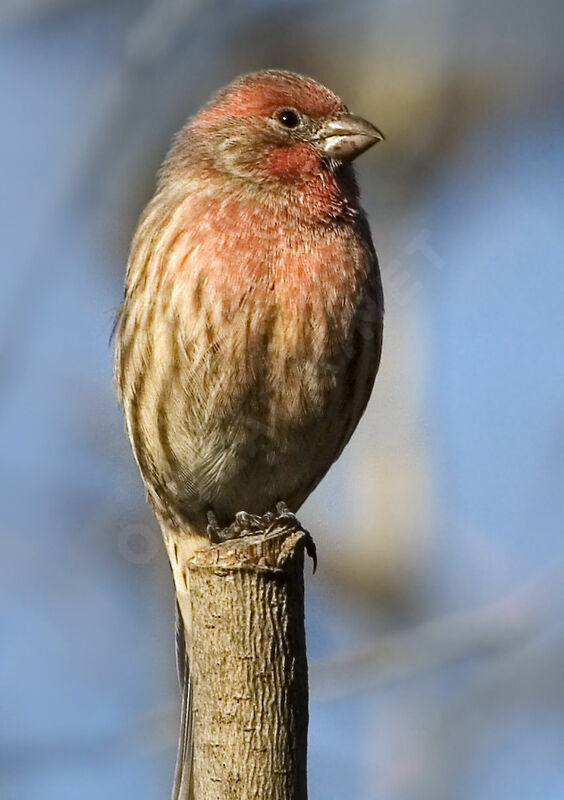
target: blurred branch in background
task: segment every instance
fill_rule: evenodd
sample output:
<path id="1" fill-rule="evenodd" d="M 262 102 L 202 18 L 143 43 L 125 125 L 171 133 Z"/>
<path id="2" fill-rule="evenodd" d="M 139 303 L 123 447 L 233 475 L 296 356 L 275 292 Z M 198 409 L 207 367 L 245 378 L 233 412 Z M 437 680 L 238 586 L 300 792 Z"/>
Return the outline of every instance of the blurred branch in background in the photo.
<path id="1" fill-rule="evenodd" d="M 554 621 L 554 609 L 562 607 L 564 600 L 564 559 L 548 571 L 526 581 L 524 585 L 493 603 L 479 609 L 447 615 L 422 624 L 413 629 L 382 636 L 372 643 L 352 651 L 310 664 L 313 699 L 328 698 L 366 690 L 378 683 L 414 677 L 429 670 L 439 670 L 453 664 L 476 659 L 490 661 L 486 669 L 491 669 L 492 658 L 497 665 L 500 659 L 517 657 L 517 653 L 532 645 Z"/>

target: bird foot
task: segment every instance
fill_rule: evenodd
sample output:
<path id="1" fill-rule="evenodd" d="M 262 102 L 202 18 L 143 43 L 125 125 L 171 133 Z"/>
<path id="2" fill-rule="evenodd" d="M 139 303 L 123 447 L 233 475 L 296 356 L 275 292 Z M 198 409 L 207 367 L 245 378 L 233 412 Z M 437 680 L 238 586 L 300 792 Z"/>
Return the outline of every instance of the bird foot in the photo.
<path id="1" fill-rule="evenodd" d="M 269 526 L 270 529 L 281 526 L 302 532 L 306 536 L 305 545 L 305 549 L 308 556 L 312 559 L 313 565 L 313 573 L 316 573 L 318 562 L 316 545 L 310 533 L 303 527 L 294 513 L 290 511 L 285 501 L 279 501 L 276 505 L 276 515 L 271 515 L 273 518 Z"/>
<path id="2" fill-rule="evenodd" d="M 262 515 L 258 515 L 243 511 L 237 512 L 235 519 L 231 524 L 225 527 L 221 527 L 214 512 L 210 510 L 207 513 L 207 534 L 212 543 L 217 544 L 238 538 L 244 535 L 263 532 L 272 533 L 278 529 L 283 528 L 303 532 L 306 538 L 305 547 L 308 556 L 313 560 L 313 570 L 315 574 L 317 567 L 317 553 L 316 546 L 309 532 L 304 529 L 294 513 L 290 510 L 285 502 L 281 501 L 276 504 L 276 513 L 269 511 Z"/>
<path id="3" fill-rule="evenodd" d="M 208 521 L 207 532 L 210 539 L 213 543 L 219 543 L 240 537 L 246 534 L 258 533 L 264 530 L 271 522 L 275 515 L 270 512 L 264 515 L 257 515 L 242 511 L 236 513 L 234 521 L 229 525 L 225 527 L 221 527 L 218 522 L 217 518 L 213 511 L 208 511 L 207 516 Z"/>

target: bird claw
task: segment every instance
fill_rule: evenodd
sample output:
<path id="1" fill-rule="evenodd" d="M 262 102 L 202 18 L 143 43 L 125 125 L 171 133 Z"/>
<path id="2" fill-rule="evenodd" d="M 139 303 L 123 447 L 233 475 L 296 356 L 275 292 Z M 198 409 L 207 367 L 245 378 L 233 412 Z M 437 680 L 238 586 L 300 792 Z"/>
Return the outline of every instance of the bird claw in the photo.
<path id="1" fill-rule="evenodd" d="M 269 511 L 262 515 L 258 515 L 243 511 L 236 512 L 234 521 L 226 527 L 221 527 L 215 514 L 212 510 L 207 510 L 207 534 L 212 543 L 217 544 L 238 538 L 244 535 L 263 532 L 270 533 L 280 527 L 304 533 L 306 538 L 305 545 L 306 552 L 313 562 L 313 573 L 316 572 L 318 563 L 316 546 L 309 532 L 305 530 L 297 518 L 284 501 L 276 503 L 276 513 Z"/>
<path id="2" fill-rule="evenodd" d="M 311 535 L 308 531 L 305 531 L 306 537 L 305 546 L 305 550 L 307 554 L 311 559 L 313 563 L 313 567 L 312 571 L 314 575 L 317 570 L 318 563 L 317 550 L 316 544 Z"/>
<path id="3" fill-rule="evenodd" d="M 218 543 L 222 541 L 221 537 L 222 533 L 222 529 L 215 514 L 211 509 L 206 512 L 207 523 L 207 527 L 206 529 L 208 537 L 212 543 Z"/>
<path id="4" fill-rule="evenodd" d="M 312 559 L 313 565 L 313 573 L 315 574 L 318 565 L 317 550 L 315 543 L 310 533 L 303 527 L 294 513 L 290 511 L 285 501 L 279 501 L 276 505 L 276 509 L 277 515 L 270 526 L 281 524 L 300 532 L 304 533 L 305 537 L 305 549 L 308 556 Z"/>

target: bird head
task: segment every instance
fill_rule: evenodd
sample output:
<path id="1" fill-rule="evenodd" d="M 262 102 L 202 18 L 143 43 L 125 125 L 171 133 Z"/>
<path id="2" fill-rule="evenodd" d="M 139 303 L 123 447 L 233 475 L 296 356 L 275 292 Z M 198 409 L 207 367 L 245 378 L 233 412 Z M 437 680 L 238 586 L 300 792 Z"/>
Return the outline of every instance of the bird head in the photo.
<path id="1" fill-rule="evenodd" d="M 242 76 L 217 94 L 188 124 L 179 135 L 168 160 L 168 173 L 178 174 L 184 170 L 201 170 L 233 178 L 239 183 L 268 190 L 275 186 L 302 186 L 314 180 L 324 180 L 328 174 L 345 169 L 359 155 L 384 138 L 380 131 L 369 122 L 349 112 L 341 99 L 327 88 L 310 78 L 284 71 L 267 70 Z"/>

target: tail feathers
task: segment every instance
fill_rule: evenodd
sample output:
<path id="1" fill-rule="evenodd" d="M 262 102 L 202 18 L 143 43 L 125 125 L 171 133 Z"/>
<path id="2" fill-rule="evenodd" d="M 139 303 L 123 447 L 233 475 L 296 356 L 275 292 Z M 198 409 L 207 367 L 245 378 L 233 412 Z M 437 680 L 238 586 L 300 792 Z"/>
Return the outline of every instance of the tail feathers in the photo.
<path id="1" fill-rule="evenodd" d="M 193 800 L 192 771 L 192 724 L 191 701 L 191 685 L 187 652 L 184 631 L 184 626 L 178 602 L 176 608 L 176 655 L 178 676 L 182 695 L 182 704 L 176 764 L 171 800 Z"/>

